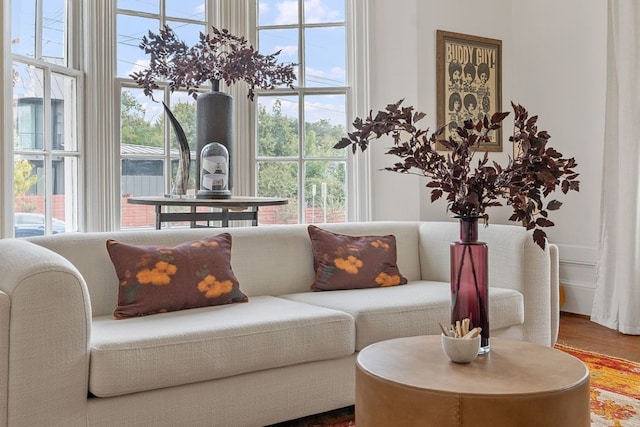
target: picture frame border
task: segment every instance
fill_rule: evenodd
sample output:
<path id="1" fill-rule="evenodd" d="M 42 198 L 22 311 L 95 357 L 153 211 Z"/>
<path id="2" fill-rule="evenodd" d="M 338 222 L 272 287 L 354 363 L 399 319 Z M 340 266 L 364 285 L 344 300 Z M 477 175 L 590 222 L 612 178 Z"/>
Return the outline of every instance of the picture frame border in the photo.
<path id="1" fill-rule="evenodd" d="M 442 30 L 436 30 L 436 71 L 437 93 L 437 122 L 439 127 L 447 125 L 451 122 L 447 120 L 446 112 L 448 109 L 448 90 L 447 83 L 448 74 L 447 69 L 449 64 L 445 60 L 445 48 L 448 43 L 454 43 L 474 47 L 479 47 L 490 48 L 496 52 L 496 62 L 493 74 L 490 78 L 493 82 L 496 89 L 495 94 L 490 96 L 492 106 L 489 111 L 490 115 L 498 111 L 502 111 L 502 40 L 480 36 L 464 34 Z M 490 142 L 484 143 L 479 146 L 482 151 L 495 152 L 503 152 L 503 143 L 502 138 L 503 136 L 502 127 L 495 132 L 495 138 Z M 446 128 L 442 138 L 448 139 L 450 131 Z M 438 143 L 438 150 L 445 150 L 445 148 Z"/>

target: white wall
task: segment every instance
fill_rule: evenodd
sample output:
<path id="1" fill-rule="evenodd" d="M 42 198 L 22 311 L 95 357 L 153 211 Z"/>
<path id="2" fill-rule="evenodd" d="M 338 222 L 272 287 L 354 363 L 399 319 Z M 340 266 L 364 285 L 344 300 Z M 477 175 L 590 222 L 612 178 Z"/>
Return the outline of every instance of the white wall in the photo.
<path id="1" fill-rule="evenodd" d="M 419 48 L 419 42 L 417 34 L 418 18 L 415 12 L 421 0 L 377 0 L 371 2 L 370 14 L 371 22 L 370 55 L 371 53 L 370 70 L 371 107 L 374 115 L 388 104 L 397 102 L 404 97 L 404 105 L 417 105 L 420 93 L 417 89 L 422 76 L 421 71 L 416 67 L 415 58 Z M 371 145 L 371 165 L 372 175 L 371 182 L 372 220 L 414 220 L 420 216 L 420 189 L 422 184 L 417 177 L 379 170 L 391 165 L 392 157 L 383 155 L 391 144 L 390 139 Z"/>
<path id="2" fill-rule="evenodd" d="M 401 98 L 427 115 L 422 124 L 436 127 L 436 84 L 435 69 L 436 29 L 494 38 L 502 40 L 502 102 L 504 111 L 511 111 L 510 100 L 522 104 L 533 114 L 539 115 L 539 128 L 549 131 L 552 145 L 566 156 L 576 157 L 582 190 L 564 195 L 559 191 L 553 195 L 565 204 L 561 209 L 551 214 L 556 226 L 546 230 L 551 241 L 559 245 L 561 262 L 560 276 L 568 297 L 563 310 L 585 314 L 590 314 L 595 282 L 600 212 L 606 69 L 606 2 L 601 0 L 585 3 L 580 0 L 541 0 L 534 2 L 523 0 L 395 0 L 373 0 L 371 10 L 371 108 L 375 111 Z M 395 158 L 383 154 L 385 143 L 377 145 L 373 151 L 373 219 L 397 219 L 450 220 L 444 202 L 431 203 L 423 179 L 376 170 L 391 165 Z M 496 208 L 489 211 L 491 223 L 508 223 L 509 208 Z M 505 162 L 512 148 L 505 136 L 503 153 L 490 154 L 499 163 Z M 510 128 L 510 118 L 506 118 L 505 131 Z"/>

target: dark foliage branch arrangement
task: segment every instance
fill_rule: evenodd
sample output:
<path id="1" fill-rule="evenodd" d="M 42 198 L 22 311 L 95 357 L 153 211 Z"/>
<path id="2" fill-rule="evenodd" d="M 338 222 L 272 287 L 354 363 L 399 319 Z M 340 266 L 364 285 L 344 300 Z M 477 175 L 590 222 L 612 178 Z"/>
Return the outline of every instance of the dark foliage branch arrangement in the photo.
<path id="1" fill-rule="evenodd" d="M 228 30 L 212 27 L 212 34 L 200 33 L 198 42 L 190 48 L 181 40 L 169 26 L 165 25 L 157 34 L 151 31 L 143 38 L 139 46 L 150 58 L 148 68 L 129 74 L 143 90 L 145 95 L 153 98 L 153 91 L 160 87 L 158 82 L 166 82 L 171 92 L 183 88 L 196 100 L 198 96 L 198 89 L 209 82 L 214 90 L 218 90 L 221 79 L 228 85 L 244 80 L 248 88 L 248 98 L 253 101 L 256 89 L 271 89 L 283 85 L 291 87 L 296 78 L 294 71 L 294 64 L 281 64 L 276 62 L 280 51 L 267 55 L 261 54 L 250 45 L 245 38 L 232 35 Z M 181 179 L 176 179 L 179 194 L 185 194 L 189 176 L 190 150 L 184 130 L 167 105 L 162 101 L 163 107 L 170 120 L 180 145 L 181 161 L 177 174 Z"/>
<path id="2" fill-rule="evenodd" d="M 151 57 L 147 69 L 135 72 L 130 75 L 144 91 L 145 95 L 152 97 L 153 90 L 160 88 L 157 81 L 166 81 L 171 91 L 183 88 L 195 99 L 198 95 L 198 88 L 210 82 L 215 87 L 223 80 L 228 86 L 238 81 L 244 81 L 248 88 L 248 98 L 254 100 L 254 89 L 271 89 L 283 85 L 291 87 L 296 78 L 294 71 L 294 64 L 283 64 L 276 62 L 280 51 L 267 55 L 261 54 L 251 46 L 245 38 L 232 35 L 228 30 L 212 27 L 212 34 L 200 33 L 199 41 L 193 47 L 188 47 L 184 41 L 180 40 L 172 29 L 166 25 L 157 34 L 151 31 L 143 38 L 139 47 Z"/>
<path id="3" fill-rule="evenodd" d="M 498 112 L 475 123 L 468 119 L 448 140 L 443 138 L 445 126 L 430 134 L 428 129 L 419 129 L 415 124 L 426 116 L 422 112 L 414 112 L 413 106 L 401 107 L 403 99 L 396 103 L 388 105 L 384 111 L 379 111 L 374 118 L 371 113 L 364 120 L 357 118 L 353 123 L 354 131 L 339 141 L 333 148 L 351 148 L 355 154 L 358 146 L 363 152 L 372 141 L 386 135 L 392 136 L 395 145 L 386 152 L 403 159 L 384 170 L 421 175 L 430 178 L 426 186 L 431 189 L 431 202 L 436 201 L 446 193 L 447 209 L 459 217 L 480 216 L 487 222 L 489 218 L 486 209 L 493 206 L 502 206 L 501 199 L 514 209 L 509 220 L 519 222 L 528 230 L 533 230 L 533 240 L 544 250 L 546 237 L 543 227 L 550 227 L 555 225 L 548 217 L 550 211 L 558 210 L 563 203 L 554 199 L 545 204 L 544 200 L 559 187 L 564 194 L 571 190 L 579 191 L 578 173 L 573 170 L 577 165 L 574 158 L 565 159 L 560 152 L 548 145 L 549 135 L 546 131 L 537 129 L 538 116 L 531 116 L 522 105 L 511 104 L 514 111 L 514 131 L 508 140 L 517 145 L 519 155 L 514 158 L 510 156 L 508 162 L 504 167 L 493 160 L 490 164 L 487 152 L 479 159 L 474 167 L 472 163 L 483 142 L 489 141 L 489 133 L 501 127 L 509 112 Z M 442 153 L 437 151 L 438 143 L 446 148 Z"/>

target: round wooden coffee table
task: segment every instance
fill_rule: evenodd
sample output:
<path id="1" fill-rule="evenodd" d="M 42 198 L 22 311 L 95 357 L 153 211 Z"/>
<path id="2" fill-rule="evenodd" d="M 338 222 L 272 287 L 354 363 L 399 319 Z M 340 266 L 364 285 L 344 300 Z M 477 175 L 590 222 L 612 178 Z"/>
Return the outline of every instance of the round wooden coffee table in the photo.
<path id="1" fill-rule="evenodd" d="M 589 370 L 579 359 L 558 350 L 531 343 L 491 338 L 491 353 L 480 356 L 469 364 L 457 364 L 450 361 L 443 353 L 438 335 L 394 339 L 373 344 L 362 350 L 357 357 L 356 370 L 356 423 L 358 427 L 385 426 L 425 426 L 448 427 L 458 426 L 515 427 L 552 426 L 575 427 L 590 427 Z"/>

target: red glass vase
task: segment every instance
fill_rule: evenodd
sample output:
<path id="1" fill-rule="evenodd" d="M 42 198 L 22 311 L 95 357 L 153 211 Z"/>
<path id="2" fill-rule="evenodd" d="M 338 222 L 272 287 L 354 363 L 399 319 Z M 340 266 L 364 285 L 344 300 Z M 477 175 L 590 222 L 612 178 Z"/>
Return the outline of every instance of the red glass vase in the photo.
<path id="1" fill-rule="evenodd" d="M 460 227 L 460 240 L 451 243 L 450 248 L 451 288 L 451 320 L 452 324 L 465 318 L 470 318 L 471 328 L 476 327 L 482 328 L 479 354 L 490 352 L 490 334 L 488 310 L 488 247 L 486 243 L 478 241 L 478 221 L 480 217 L 459 217 Z"/>

